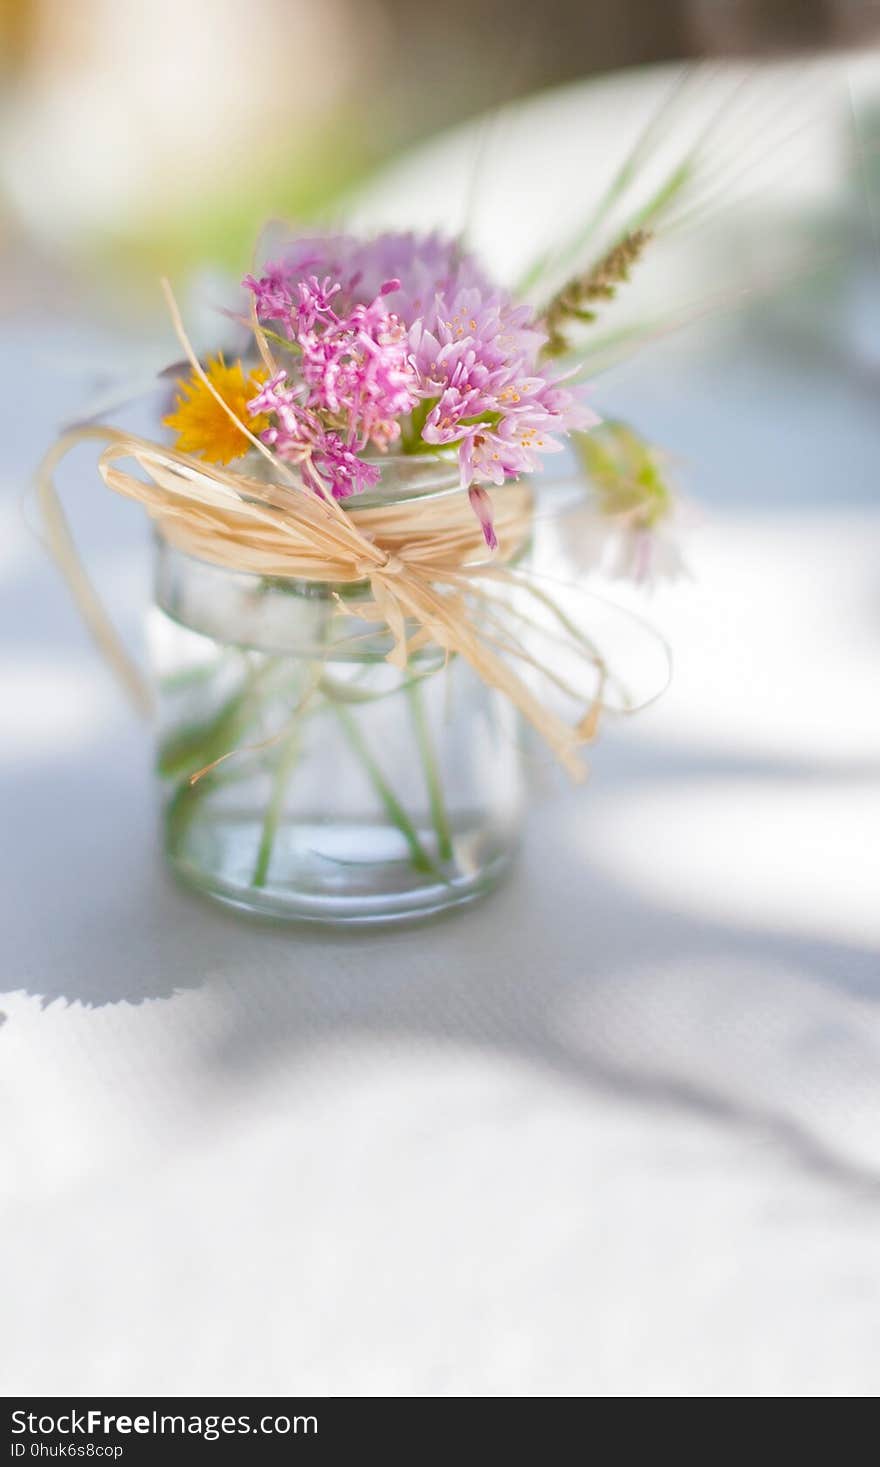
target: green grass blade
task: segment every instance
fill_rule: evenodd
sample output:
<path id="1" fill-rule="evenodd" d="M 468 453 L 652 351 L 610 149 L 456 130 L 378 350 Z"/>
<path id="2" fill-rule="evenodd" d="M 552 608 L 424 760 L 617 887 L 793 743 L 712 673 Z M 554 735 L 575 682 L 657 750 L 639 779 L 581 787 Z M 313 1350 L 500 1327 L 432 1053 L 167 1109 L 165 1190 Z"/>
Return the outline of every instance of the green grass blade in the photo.
<path id="1" fill-rule="evenodd" d="M 288 787 L 300 750 L 300 729 L 296 726 L 280 751 L 271 794 L 264 818 L 254 871 L 251 880 L 251 886 L 256 888 L 264 886 L 267 878 L 273 849 Z"/>
<path id="2" fill-rule="evenodd" d="M 416 870 L 436 873 L 436 867 L 420 841 L 414 825 L 387 782 L 378 765 L 367 747 L 357 721 L 343 704 L 331 703 L 351 746 L 359 759 L 390 820 L 399 829 L 409 848 L 413 866 Z"/>
<path id="3" fill-rule="evenodd" d="M 453 855 L 452 840 L 443 791 L 441 777 L 431 732 L 427 721 L 421 689 L 416 681 L 410 681 L 407 691 L 417 743 L 421 757 L 428 791 L 431 816 L 437 840 L 439 858 L 444 861 L 451 860 Z"/>

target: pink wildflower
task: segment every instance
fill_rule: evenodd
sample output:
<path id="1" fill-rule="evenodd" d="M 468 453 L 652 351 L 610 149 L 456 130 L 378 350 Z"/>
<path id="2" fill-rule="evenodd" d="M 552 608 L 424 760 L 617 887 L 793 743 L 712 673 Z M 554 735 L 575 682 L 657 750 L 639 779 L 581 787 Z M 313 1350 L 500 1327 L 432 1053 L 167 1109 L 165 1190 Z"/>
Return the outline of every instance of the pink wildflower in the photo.
<path id="1" fill-rule="evenodd" d="M 492 504 L 490 496 L 486 490 L 480 486 L 473 484 L 468 491 L 470 504 L 481 526 L 485 542 L 488 548 L 493 551 L 497 548 L 498 543 L 496 534 L 494 529 Z"/>
<path id="2" fill-rule="evenodd" d="M 298 281 L 296 288 L 300 303 L 294 307 L 292 297 L 290 308 L 292 319 L 286 323 L 291 331 L 295 327 L 296 333 L 312 331 L 320 318 L 335 318 L 330 304 L 333 298 L 341 289 L 340 283 L 332 283 L 329 275 L 320 283 L 315 275 L 306 280 Z"/>
<path id="3" fill-rule="evenodd" d="M 377 464 L 367 462 L 350 449 L 335 432 L 323 434 L 316 444 L 307 462 L 304 476 L 311 486 L 321 489 L 321 485 L 315 483 L 314 474 L 316 470 L 320 478 L 327 481 L 335 498 L 341 499 L 373 487 L 379 482 L 380 470 Z"/>
<path id="4" fill-rule="evenodd" d="M 537 365 L 546 337 L 534 324 L 530 310 L 490 283 L 473 257 L 439 235 L 388 234 L 368 243 L 344 236 L 298 240 L 259 279 L 247 278 L 260 319 L 279 321 L 297 354 L 289 375 L 272 379 L 254 400 L 253 409 L 273 414 L 274 424 L 262 435 L 282 456 L 313 464 L 340 498 L 376 482 L 380 470 L 358 456 L 370 444 L 383 449 L 395 441 L 418 403 L 426 405 L 409 430 L 408 446 L 416 432 L 426 446 L 457 452 L 460 474 L 490 548 L 495 544 L 489 496 L 483 488 L 537 469 L 544 453 L 560 451 L 562 434 L 598 421 L 553 372 Z"/>
<path id="5" fill-rule="evenodd" d="M 298 401 L 302 389 L 290 387 L 282 370 L 265 383 L 256 397 L 246 405 L 252 416 L 267 413 L 274 415 L 276 421 L 261 433 L 261 440 L 283 458 L 300 463 L 304 482 L 322 494 L 327 486 L 335 498 L 344 498 L 374 486 L 379 480 L 379 467 L 360 458 L 335 431 L 328 431 L 317 413 Z"/>
<path id="6" fill-rule="evenodd" d="M 266 267 L 266 273 L 258 279 L 250 275 L 246 276 L 242 282 L 254 295 L 257 318 L 263 322 L 274 320 L 284 321 L 289 330 L 289 317 L 294 302 L 284 266 L 277 264 L 271 264 Z"/>
<path id="7" fill-rule="evenodd" d="M 422 430 L 423 440 L 436 445 L 459 443 L 459 462 L 463 488 L 478 480 L 500 485 L 507 478 L 537 469 L 542 453 L 559 451 L 563 445 L 552 435 L 597 422 L 597 418 L 554 378 L 537 375 L 534 365 L 545 337 L 529 324 L 528 308 L 514 306 L 501 292 L 481 301 L 476 291 L 462 291 L 446 315 L 438 310 L 435 330 L 428 332 L 420 322 L 409 332 L 413 355 L 420 377 L 420 395 L 435 398 Z"/>

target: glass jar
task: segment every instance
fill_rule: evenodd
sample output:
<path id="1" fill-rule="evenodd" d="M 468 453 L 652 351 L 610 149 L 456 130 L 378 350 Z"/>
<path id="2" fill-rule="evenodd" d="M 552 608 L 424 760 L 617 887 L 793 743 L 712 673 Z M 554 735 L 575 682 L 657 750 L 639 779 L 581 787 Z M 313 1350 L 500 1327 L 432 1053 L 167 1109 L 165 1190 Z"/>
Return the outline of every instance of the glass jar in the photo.
<path id="1" fill-rule="evenodd" d="M 271 917 L 332 924 L 369 924 L 425 916 L 472 900 L 493 887 L 509 866 L 517 843 L 523 800 L 518 718 L 508 699 L 485 684 L 463 659 L 430 646 L 416 653 L 402 672 L 385 659 L 392 643 L 387 627 L 358 617 L 358 603 L 371 599 L 367 586 L 345 587 L 237 572 L 184 554 L 158 535 L 151 643 L 159 706 L 158 768 L 163 787 L 165 849 L 172 868 L 184 882 L 229 905 Z M 368 502 L 387 503 L 390 495 L 452 492 L 420 465 Z"/>

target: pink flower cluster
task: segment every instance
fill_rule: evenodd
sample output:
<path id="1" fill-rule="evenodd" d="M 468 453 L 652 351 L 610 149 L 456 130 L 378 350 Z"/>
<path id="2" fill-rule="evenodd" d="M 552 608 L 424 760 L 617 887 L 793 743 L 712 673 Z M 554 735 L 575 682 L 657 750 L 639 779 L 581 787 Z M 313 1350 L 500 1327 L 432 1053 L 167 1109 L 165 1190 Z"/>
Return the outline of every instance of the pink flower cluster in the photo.
<path id="1" fill-rule="evenodd" d="M 290 343 L 291 365 L 266 384 L 248 408 L 275 418 L 262 437 L 279 455 L 302 462 L 307 477 L 316 472 L 339 498 L 376 484 L 380 468 L 360 455 L 370 445 L 383 450 L 399 441 L 404 451 L 453 451 L 488 545 L 495 546 L 489 495 L 481 488 L 537 469 L 542 455 L 562 448 L 558 435 L 598 421 L 538 359 L 547 336 L 534 325 L 530 311 L 490 284 L 474 259 L 438 235 L 387 234 L 369 243 L 344 236 L 297 241 L 257 279 L 249 276 L 244 283 L 253 292 L 257 316 Z"/>
<path id="2" fill-rule="evenodd" d="M 281 456 L 301 462 L 308 477 L 326 476 L 331 493 L 340 498 L 374 485 L 379 479 L 379 468 L 358 456 L 369 443 L 384 449 L 400 435 L 399 419 L 410 413 L 416 403 L 416 373 L 410 362 L 405 329 L 396 314 L 388 310 L 384 298 L 399 285 L 397 280 L 384 281 L 371 302 L 355 304 L 343 315 L 333 307 L 342 287 L 329 276 L 292 281 L 275 265 L 259 281 L 249 277 L 245 283 L 254 293 L 258 318 L 279 321 L 296 355 L 295 370 L 281 369 L 248 405 L 251 414 L 271 413 L 276 422 L 263 433 L 263 440 Z"/>
<path id="3" fill-rule="evenodd" d="M 262 440 L 283 458 L 300 464 L 303 478 L 310 488 L 322 493 L 328 486 L 335 497 L 342 498 L 375 486 L 381 477 L 378 465 L 361 458 L 340 433 L 328 427 L 319 414 L 299 401 L 304 390 L 289 385 L 286 370 L 281 370 L 264 384 L 257 396 L 247 404 L 251 415 L 273 414 L 276 422 L 262 433 Z"/>

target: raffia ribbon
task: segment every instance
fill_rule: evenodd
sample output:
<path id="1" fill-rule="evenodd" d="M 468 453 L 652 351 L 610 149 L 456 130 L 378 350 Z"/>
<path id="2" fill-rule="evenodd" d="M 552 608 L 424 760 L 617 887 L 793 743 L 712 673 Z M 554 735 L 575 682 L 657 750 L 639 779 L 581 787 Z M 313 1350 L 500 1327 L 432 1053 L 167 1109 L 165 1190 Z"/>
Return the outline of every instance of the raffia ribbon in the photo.
<path id="1" fill-rule="evenodd" d="M 140 709 L 149 706 L 149 688 L 121 642 L 79 560 L 54 483 L 54 473 L 61 459 L 82 440 L 103 441 L 98 470 L 108 488 L 142 504 L 167 541 L 185 553 L 237 571 L 346 585 L 368 581 L 373 600 L 358 605 L 358 615 L 387 624 L 393 641 L 387 660 L 401 669 L 418 649 L 431 643 L 464 659 L 484 681 L 507 696 L 576 780 L 586 771 L 578 747 L 595 736 L 604 672 L 595 654 L 583 649 L 599 676 L 597 696 L 572 725 L 543 703 L 516 665 L 517 661 L 554 679 L 512 635 L 498 635 L 498 583 L 520 586 L 523 579 L 507 564 L 528 541 L 532 524 L 532 496 L 526 484 L 508 484 L 497 496 L 495 526 L 500 544 L 496 560 L 487 564 L 480 532 L 465 494 L 454 492 L 369 507 L 346 506 L 291 484 L 268 482 L 216 466 L 110 427 L 88 425 L 68 430 L 48 453 L 39 477 L 39 495 L 48 543 L 101 650 Z"/>

